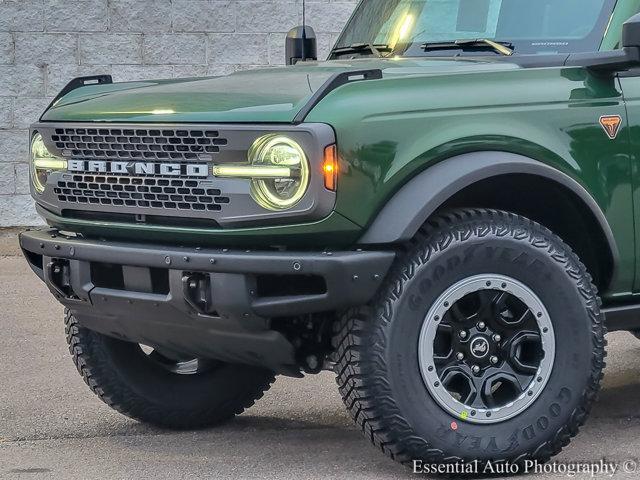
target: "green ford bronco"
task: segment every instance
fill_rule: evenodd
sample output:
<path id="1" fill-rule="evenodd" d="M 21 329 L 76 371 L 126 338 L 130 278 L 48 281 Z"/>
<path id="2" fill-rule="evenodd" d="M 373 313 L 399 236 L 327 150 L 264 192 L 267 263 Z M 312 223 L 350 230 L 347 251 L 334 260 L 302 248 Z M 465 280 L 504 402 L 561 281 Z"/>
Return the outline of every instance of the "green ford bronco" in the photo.
<path id="1" fill-rule="evenodd" d="M 640 0 L 362 0 L 326 62 L 316 62 L 313 29 L 298 26 L 287 37 L 290 66 L 237 73 L 224 77 L 113 83 L 109 75 L 73 79 L 31 129 L 31 186 L 37 209 L 50 227 L 22 234 L 19 241 L 30 266 L 66 308 L 66 335 L 74 362 L 90 389 L 112 408 L 141 421 L 176 429 L 212 426 L 242 412 L 263 395 L 278 374 L 296 377 L 334 369 L 341 395 L 358 428 L 383 452 L 399 462 L 546 461 L 566 446 L 585 421 L 598 392 L 604 366 L 606 329 L 638 332 L 640 324 L 640 68 Z"/>

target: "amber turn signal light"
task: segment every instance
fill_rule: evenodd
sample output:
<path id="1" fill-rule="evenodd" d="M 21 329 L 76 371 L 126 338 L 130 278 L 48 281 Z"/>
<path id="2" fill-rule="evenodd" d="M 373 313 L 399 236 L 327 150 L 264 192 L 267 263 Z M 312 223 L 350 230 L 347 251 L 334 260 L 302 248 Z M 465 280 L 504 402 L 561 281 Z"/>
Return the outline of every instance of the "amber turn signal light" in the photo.
<path id="1" fill-rule="evenodd" d="M 338 168 L 337 155 L 337 149 L 336 145 L 330 145 L 325 148 L 324 155 L 323 170 L 325 187 L 329 190 L 336 191 L 337 185 Z"/>

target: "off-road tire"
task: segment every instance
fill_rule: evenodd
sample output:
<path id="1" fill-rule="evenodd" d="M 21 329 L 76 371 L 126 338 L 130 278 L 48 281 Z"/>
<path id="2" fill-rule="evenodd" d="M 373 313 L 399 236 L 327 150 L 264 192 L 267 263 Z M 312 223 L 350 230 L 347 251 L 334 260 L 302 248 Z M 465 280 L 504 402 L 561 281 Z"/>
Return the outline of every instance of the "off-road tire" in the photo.
<path id="1" fill-rule="evenodd" d="M 507 462 L 521 465 L 527 460 L 547 461 L 569 443 L 586 419 L 598 392 L 605 363 L 605 329 L 598 295 L 590 276 L 579 259 L 563 241 L 541 225 L 515 214 L 485 209 L 464 209 L 444 213 L 430 221 L 401 252 L 383 287 L 370 305 L 347 311 L 336 325 L 334 341 L 337 381 L 342 398 L 357 426 L 376 447 L 396 461 L 410 465 L 413 459 L 436 463 L 468 461 Z M 444 290 L 456 280 L 487 271 L 508 275 L 528 285 L 545 303 L 554 327 L 557 352 L 547 385 L 535 402 L 515 417 L 496 424 L 471 424 L 449 414 L 430 395 L 420 372 L 417 350 L 421 325 L 430 306 Z M 422 308 L 409 308 L 410 300 Z"/>
<path id="2" fill-rule="evenodd" d="M 115 339 L 82 327 L 70 311 L 65 309 L 65 332 L 71 355 L 80 375 L 93 392 L 106 404 L 120 413 L 139 421 L 170 429 L 191 429 L 208 427 L 225 421 L 249 408 L 268 390 L 275 379 L 270 371 L 248 366 L 223 364 L 210 371 L 191 375 L 181 375 L 167 371 L 152 362 L 146 361 L 138 345 Z"/>

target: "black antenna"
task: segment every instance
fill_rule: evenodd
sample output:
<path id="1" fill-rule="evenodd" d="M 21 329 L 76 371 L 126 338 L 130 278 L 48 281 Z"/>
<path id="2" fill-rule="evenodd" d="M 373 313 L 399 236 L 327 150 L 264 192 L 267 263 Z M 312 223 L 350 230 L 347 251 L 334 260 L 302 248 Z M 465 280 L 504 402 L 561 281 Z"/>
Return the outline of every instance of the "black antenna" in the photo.
<path id="1" fill-rule="evenodd" d="M 306 4 L 305 0 L 302 0 L 302 24 L 304 29 L 306 30 Z"/>
<path id="2" fill-rule="evenodd" d="M 307 57 L 306 52 L 306 41 L 307 37 L 306 32 L 306 4 L 305 0 L 302 0 L 302 40 L 303 38 L 302 47 L 302 57 L 304 61 Z"/>

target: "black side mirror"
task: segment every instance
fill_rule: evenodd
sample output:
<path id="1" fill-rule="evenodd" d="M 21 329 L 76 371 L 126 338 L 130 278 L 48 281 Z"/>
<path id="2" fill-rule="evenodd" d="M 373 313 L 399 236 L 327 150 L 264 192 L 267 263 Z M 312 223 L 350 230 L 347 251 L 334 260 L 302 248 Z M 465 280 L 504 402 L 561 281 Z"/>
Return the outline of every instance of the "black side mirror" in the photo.
<path id="1" fill-rule="evenodd" d="M 614 72 L 627 70 L 640 67 L 640 14 L 636 14 L 624 23 L 623 26 L 621 49 L 608 52 L 602 52 L 575 54 L 570 55 L 565 62 L 565 66 L 582 66 L 595 71 Z"/>
<path id="2" fill-rule="evenodd" d="M 311 26 L 298 26 L 289 31 L 286 38 L 286 46 L 285 48 L 286 56 L 285 60 L 287 65 L 293 65 L 300 61 L 313 60 L 317 60 L 317 41 L 315 32 Z"/>
<path id="3" fill-rule="evenodd" d="M 636 14 L 636 15 L 632 17 L 623 24 L 622 41 L 622 48 L 640 48 L 640 14 Z"/>

